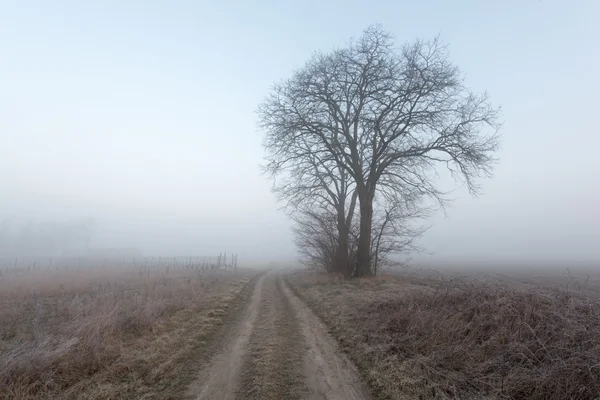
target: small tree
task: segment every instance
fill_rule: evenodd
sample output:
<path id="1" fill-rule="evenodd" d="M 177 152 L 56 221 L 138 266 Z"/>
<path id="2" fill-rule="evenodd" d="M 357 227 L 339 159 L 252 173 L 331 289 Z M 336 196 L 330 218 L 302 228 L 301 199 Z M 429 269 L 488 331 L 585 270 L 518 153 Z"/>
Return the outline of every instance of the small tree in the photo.
<path id="1" fill-rule="evenodd" d="M 398 258 L 407 254 L 423 252 L 423 249 L 416 242 L 426 231 L 428 227 L 418 223 L 429 215 L 429 209 L 422 207 L 416 203 L 406 202 L 401 204 L 395 203 L 382 206 L 380 211 L 374 211 L 373 227 L 371 267 L 372 275 L 376 275 L 382 267 L 387 267 L 403 263 L 407 260 Z"/>
<path id="2" fill-rule="evenodd" d="M 299 250 L 301 258 L 301 262 L 308 267 L 314 269 L 322 269 L 330 273 L 340 272 L 338 266 L 339 232 L 337 226 L 337 222 L 336 213 L 331 210 L 304 210 L 294 213 L 293 218 L 295 222 L 293 229 L 295 236 L 295 242 Z"/>

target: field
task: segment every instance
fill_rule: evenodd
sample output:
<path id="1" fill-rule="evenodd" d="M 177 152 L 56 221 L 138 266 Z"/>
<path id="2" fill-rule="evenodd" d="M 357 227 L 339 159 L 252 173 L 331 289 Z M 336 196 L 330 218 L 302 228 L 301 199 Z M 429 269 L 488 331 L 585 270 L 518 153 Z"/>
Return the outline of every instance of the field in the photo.
<path id="1" fill-rule="evenodd" d="M 361 372 L 376 399 L 595 399 L 600 397 L 600 306 L 597 278 L 583 272 L 575 276 L 570 272 L 538 273 L 508 272 L 502 275 L 467 270 L 441 275 L 428 270 L 354 281 L 340 281 L 324 274 L 301 272 L 288 276 L 288 282 L 292 288 L 321 318 Z"/>
<path id="2" fill-rule="evenodd" d="M 130 266 L 83 268 L 64 268 L 10 269 L 2 274 L 0 284 L 0 398 L 5 399 L 300 399 L 334 398 L 358 400 L 370 398 L 356 370 L 318 319 L 288 288 L 282 271 L 173 267 L 134 268 Z"/>
<path id="3" fill-rule="evenodd" d="M 600 397 L 600 298 L 598 274 L 560 271 L 541 274 L 517 272 L 489 273 L 473 270 L 453 270 L 443 275 L 429 270 L 409 271 L 350 281 L 313 271 L 276 269 L 262 270 L 205 268 L 183 264 L 176 266 L 111 266 L 20 269 L 3 270 L 0 280 L 0 399 L 249 399 L 327 399 L 334 400 L 389 399 L 595 399 Z"/>
<path id="4" fill-rule="evenodd" d="M 189 383 L 194 379 L 198 364 L 207 353 L 211 338 L 231 313 L 257 275 L 254 271 L 158 267 L 144 268 L 106 266 L 94 268 L 46 268 L 29 271 L 25 269 L 6 271 L 0 277 L 0 397 L 4 399 L 68 399 L 75 398 L 98 399 L 153 399 L 180 398 Z"/>

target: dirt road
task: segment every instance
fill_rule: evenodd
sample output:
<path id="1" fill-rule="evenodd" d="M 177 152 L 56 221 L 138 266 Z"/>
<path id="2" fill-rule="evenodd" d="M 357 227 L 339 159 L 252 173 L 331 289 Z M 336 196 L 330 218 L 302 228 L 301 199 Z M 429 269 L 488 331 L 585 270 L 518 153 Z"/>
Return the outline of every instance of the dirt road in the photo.
<path id="1" fill-rule="evenodd" d="M 241 313 L 225 327 L 218 352 L 199 373 L 197 379 L 188 389 L 189 398 L 198 400 L 229 399 L 306 399 L 357 400 L 370 398 L 356 369 L 338 347 L 318 318 L 288 288 L 280 272 L 271 271 L 258 280 L 251 295 Z"/>

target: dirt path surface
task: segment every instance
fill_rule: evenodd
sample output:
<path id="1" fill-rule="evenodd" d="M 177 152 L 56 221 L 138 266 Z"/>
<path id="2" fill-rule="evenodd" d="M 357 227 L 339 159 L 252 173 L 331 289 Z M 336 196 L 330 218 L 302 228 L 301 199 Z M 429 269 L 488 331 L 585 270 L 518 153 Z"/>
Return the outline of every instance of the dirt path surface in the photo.
<path id="1" fill-rule="evenodd" d="M 255 285 L 249 304 L 243 312 L 239 321 L 235 322 L 224 338 L 224 347 L 211 361 L 209 365 L 202 370 L 199 377 L 188 389 L 189 397 L 200 400 L 219 399 L 233 399 L 242 363 L 242 356 L 245 351 L 257 317 L 264 282 L 266 277 L 262 276 Z"/>
<path id="2" fill-rule="evenodd" d="M 248 303 L 240 316 L 226 327 L 220 350 L 198 375 L 198 379 L 188 388 L 189 399 L 266 399 L 312 399 L 350 400 L 369 399 L 370 395 L 363 384 L 357 370 L 339 349 L 336 342 L 327 332 L 326 328 L 318 319 L 287 286 L 281 272 L 271 271 L 258 280 Z"/>

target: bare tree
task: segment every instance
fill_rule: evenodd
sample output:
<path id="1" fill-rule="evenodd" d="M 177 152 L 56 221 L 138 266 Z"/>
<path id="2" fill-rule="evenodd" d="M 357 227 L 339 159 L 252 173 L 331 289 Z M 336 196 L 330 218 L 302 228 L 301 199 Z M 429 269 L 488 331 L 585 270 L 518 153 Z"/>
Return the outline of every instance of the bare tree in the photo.
<path id="1" fill-rule="evenodd" d="M 423 252 L 423 248 L 415 242 L 427 231 L 428 227 L 419 222 L 430 215 L 430 209 L 423 207 L 418 203 L 410 202 L 401 204 L 397 202 L 380 207 L 380 211 L 375 210 L 373 220 L 372 251 L 371 268 L 372 274 L 376 275 L 381 268 L 405 264 L 406 258 L 400 258 L 411 254 Z"/>
<path id="2" fill-rule="evenodd" d="M 349 238 L 357 200 L 355 185 L 349 174 L 328 150 L 321 147 L 320 142 L 303 135 L 298 135 L 285 142 L 278 141 L 276 136 L 267 136 L 264 145 L 267 150 L 267 163 L 263 168 L 264 172 L 274 179 L 274 191 L 280 200 L 285 202 L 285 208 L 296 222 L 295 232 L 297 237 L 297 244 L 304 259 L 314 259 L 306 252 L 315 251 L 314 256 L 327 266 L 328 270 L 349 276 L 350 267 L 349 254 Z M 335 232 L 329 232 L 333 225 Z M 333 255 L 328 253 L 333 250 Z"/>
<path id="3" fill-rule="evenodd" d="M 349 174 L 355 185 L 360 207 L 360 224 L 356 276 L 372 275 L 372 237 L 374 202 L 377 193 L 393 202 L 407 191 L 431 197 L 442 203 L 445 199 L 435 183 L 438 166 L 446 167 L 455 179 L 464 182 L 473 195 L 479 192 L 476 177 L 490 175 L 495 160 L 494 155 L 498 145 L 498 110 L 490 105 L 487 94 L 477 95 L 467 89 L 458 68 L 450 61 L 446 47 L 437 39 L 430 41 L 418 40 L 396 51 L 392 37 L 378 25 L 367 29 L 357 41 L 327 54 L 317 54 L 289 79 L 275 86 L 271 95 L 260 106 L 261 125 L 269 142 L 280 142 L 283 150 L 286 143 L 296 143 L 301 138 Z"/>
<path id="4" fill-rule="evenodd" d="M 293 214 L 293 218 L 296 224 L 293 229 L 295 236 L 295 242 L 299 250 L 301 257 L 301 262 L 311 269 L 323 269 L 330 273 L 340 272 L 338 267 L 339 235 L 336 212 L 332 210 L 325 209 L 315 210 L 305 209 L 299 210 Z"/>

